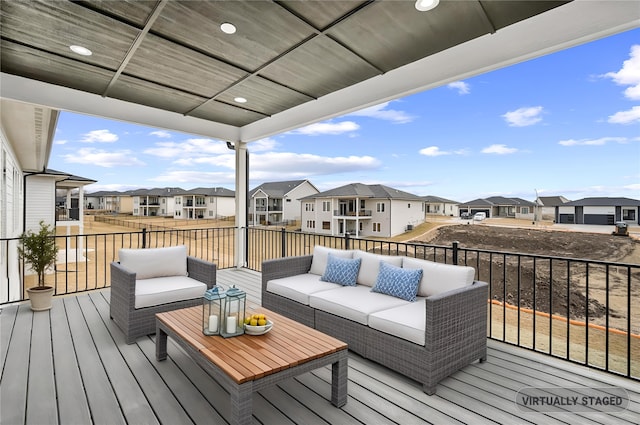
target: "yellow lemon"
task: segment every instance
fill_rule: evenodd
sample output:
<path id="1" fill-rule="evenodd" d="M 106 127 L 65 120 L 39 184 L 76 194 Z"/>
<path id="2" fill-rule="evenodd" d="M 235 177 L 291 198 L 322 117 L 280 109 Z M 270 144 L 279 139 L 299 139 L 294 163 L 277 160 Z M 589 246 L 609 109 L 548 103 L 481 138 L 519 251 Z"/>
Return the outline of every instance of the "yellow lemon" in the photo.
<path id="1" fill-rule="evenodd" d="M 257 323 L 258 323 L 259 326 L 263 326 L 267 324 L 267 321 L 264 319 L 259 319 Z"/>
<path id="2" fill-rule="evenodd" d="M 251 316 L 247 316 L 244 321 L 245 324 L 249 324 L 251 320 Z"/>
<path id="3" fill-rule="evenodd" d="M 258 319 L 263 319 L 267 318 L 265 316 L 265 314 L 258 314 Z"/>
<path id="4" fill-rule="evenodd" d="M 250 325 L 253 326 L 257 326 L 258 324 L 258 320 L 256 319 L 251 319 L 250 321 Z"/>

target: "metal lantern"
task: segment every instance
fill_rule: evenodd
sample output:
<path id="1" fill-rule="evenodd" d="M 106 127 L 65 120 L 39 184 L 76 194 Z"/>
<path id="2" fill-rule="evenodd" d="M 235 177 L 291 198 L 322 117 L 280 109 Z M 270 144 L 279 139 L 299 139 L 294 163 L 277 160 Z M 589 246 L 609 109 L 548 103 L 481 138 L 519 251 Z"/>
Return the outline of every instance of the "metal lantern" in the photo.
<path id="1" fill-rule="evenodd" d="M 216 286 L 206 291 L 203 297 L 203 333 L 208 336 L 213 335 L 219 335 L 221 328 L 223 319 L 225 316 L 225 301 L 226 295 L 223 291 L 219 290 L 218 286 Z"/>
<path id="2" fill-rule="evenodd" d="M 220 334 L 224 337 L 231 337 L 243 334 L 244 332 L 244 323 L 246 300 L 246 293 L 234 286 L 226 290 L 226 296 L 224 302 L 225 306 L 222 326 L 220 329 Z"/>

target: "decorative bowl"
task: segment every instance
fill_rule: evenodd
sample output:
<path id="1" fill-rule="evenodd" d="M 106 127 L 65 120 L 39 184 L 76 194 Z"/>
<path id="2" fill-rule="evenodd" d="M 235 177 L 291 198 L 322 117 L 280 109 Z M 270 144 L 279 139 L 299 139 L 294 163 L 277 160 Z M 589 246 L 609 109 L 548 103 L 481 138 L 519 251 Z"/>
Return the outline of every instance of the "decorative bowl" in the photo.
<path id="1" fill-rule="evenodd" d="M 253 326 L 246 324 L 244 325 L 245 329 L 245 333 L 249 335 L 261 335 L 265 334 L 271 330 L 273 326 L 273 322 L 271 320 L 267 320 L 267 324 L 266 325 L 258 326 Z"/>

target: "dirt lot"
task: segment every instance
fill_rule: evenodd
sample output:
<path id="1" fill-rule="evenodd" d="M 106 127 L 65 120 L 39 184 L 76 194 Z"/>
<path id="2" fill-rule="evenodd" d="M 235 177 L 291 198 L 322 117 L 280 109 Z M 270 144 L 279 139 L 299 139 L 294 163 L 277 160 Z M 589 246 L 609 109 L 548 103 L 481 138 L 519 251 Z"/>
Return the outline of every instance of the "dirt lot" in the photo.
<path id="1" fill-rule="evenodd" d="M 520 299 L 520 306 L 566 317 L 568 304 L 570 319 L 585 320 L 588 308 L 589 323 L 605 324 L 607 308 L 606 292 L 607 274 L 604 266 L 589 264 L 589 289 L 587 298 L 587 265 L 573 261 L 568 268 L 566 261 L 536 260 L 534 274 L 534 262 L 529 256 L 520 259 L 520 276 L 518 276 L 518 258 L 514 256 L 487 255 L 468 253 L 467 263 L 478 268 L 481 273 L 480 280 L 491 281 L 491 296 L 495 301 L 516 305 Z M 414 240 L 437 245 L 448 245 L 457 240 L 462 248 L 483 249 L 496 251 L 633 264 L 640 264 L 640 241 L 634 238 L 592 233 L 492 226 L 487 224 L 475 225 L 460 224 L 437 227 Z M 631 294 L 628 293 L 628 272 L 625 267 L 609 269 L 609 325 L 626 330 L 627 302 L 629 295 L 634 300 L 640 299 L 640 269 L 631 270 Z M 640 332 L 640 312 L 632 312 L 632 326 L 635 333 Z"/>

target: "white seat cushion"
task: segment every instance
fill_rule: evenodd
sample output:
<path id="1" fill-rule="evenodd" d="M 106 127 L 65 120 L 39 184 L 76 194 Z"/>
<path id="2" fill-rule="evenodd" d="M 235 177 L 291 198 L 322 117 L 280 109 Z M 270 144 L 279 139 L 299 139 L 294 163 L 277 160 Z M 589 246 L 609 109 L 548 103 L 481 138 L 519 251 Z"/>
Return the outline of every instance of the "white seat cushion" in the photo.
<path id="1" fill-rule="evenodd" d="M 173 276 L 169 277 L 162 277 L 150 279 L 137 280 L 135 292 L 135 309 L 180 301 L 189 299 L 202 298 L 207 288 L 206 284 L 191 278 L 184 276 Z"/>
<path id="2" fill-rule="evenodd" d="M 409 304 L 372 313 L 369 317 L 369 327 L 385 333 L 390 334 L 423 346 L 425 345 L 425 330 L 426 314 L 425 297 L 420 297 L 416 301 Z"/>
<path id="3" fill-rule="evenodd" d="M 369 253 L 361 250 L 353 251 L 353 258 L 360 258 L 361 261 L 359 273 L 357 279 L 357 283 L 371 287 L 373 287 L 376 281 L 379 271 L 379 266 L 381 261 L 400 267 L 402 266 L 403 257 L 399 256 L 391 256 Z"/>
<path id="4" fill-rule="evenodd" d="M 168 276 L 187 276 L 187 249 L 185 245 L 171 247 L 140 249 L 120 249 L 118 255 L 119 262 L 123 267 L 132 272 L 136 273 L 136 280 L 147 279 Z"/>
<path id="5" fill-rule="evenodd" d="M 328 248 L 322 246 L 316 245 L 314 248 L 312 262 L 309 272 L 318 275 L 322 276 L 325 271 L 328 259 L 328 254 L 330 253 L 338 257 L 350 259 L 353 258 L 353 251 L 347 250 L 343 250 Z"/>
<path id="6" fill-rule="evenodd" d="M 371 313 L 391 308 L 402 305 L 409 304 L 409 302 L 392 296 L 372 292 L 370 287 L 363 285 L 341 287 L 336 289 L 318 292 L 309 295 L 309 305 L 314 308 L 366 325 L 368 324 L 368 317 Z"/>
<path id="7" fill-rule="evenodd" d="M 407 257 L 403 257 L 402 267 L 410 269 L 423 269 L 422 278 L 418 288 L 418 296 L 422 296 L 426 297 L 470 285 L 472 285 L 476 270 L 472 267 L 437 263 L 431 261 Z"/>
<path id="8" fill-rule="evenodd" d="M 321 291 L 329 290 L 339 288 L 338 284 L 329 282 L 321 281 L 321 277 L 315 274 L 308 273 L 289 277 L 271 280 L 267 282 L 267 291 L 298 302 L 305 305 L 309 305 L 309 295 Z"/>

